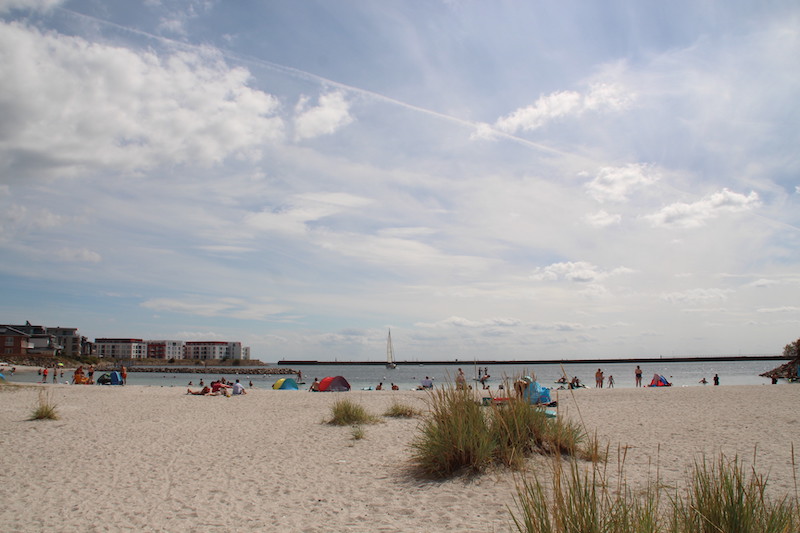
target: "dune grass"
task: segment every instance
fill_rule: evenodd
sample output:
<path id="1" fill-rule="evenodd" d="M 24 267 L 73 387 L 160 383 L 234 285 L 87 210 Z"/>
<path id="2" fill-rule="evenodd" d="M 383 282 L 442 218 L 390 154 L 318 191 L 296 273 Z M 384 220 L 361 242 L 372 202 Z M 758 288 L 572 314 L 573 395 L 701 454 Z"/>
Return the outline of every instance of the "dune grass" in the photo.
<path id="1" fill-rule="evenodd" d="M 351 430 L 351 436 L 353 440 L 361 440 L 365 438 L 366 434 L 363 426 L 359 425 L 354 425 Z"/>
<path id="2" fill-rule="evenodd" d="M 30 415 L 29 420 L 58 420 L 59 416 L 56 403 L 53 400 L 50 392 L 43 389 L 40 389 L 37 402 L 36 402 Z"/>
<path id="3" fill-rule="evenodd" d="M 395 418 L 413 418 L 421 415 L 423 413 L 418 409 L 417 409 L 412 406 L 396 401 L 394 401 L 384 413 L 384 416 Z"/>
<path id="4" fill-rule="evenodd" d="M 710 465 L 703 461 L 696 464 L 684 494 L 669 495 L 657 480 L 649 482 L 643 491 L 635 493 L 622 481 L 612 487 L 599 463 L 580 463 L 575 457 L 566 462 L 554 457 L 549 485 L 542 482 L 536 474 L 520 483 L 515 497 L 516 511 L 512 510 L 512 521 L 518 531 L 528 533 L 740 533 L 787 533 L 800 531 L 800 509 L 796 498 L 773 501 L 766 497 L 766 479 L 753 470 L 748 474 L 738 459 L 730 460 L 721 455 L 717 462 Z M 619 479 L 624 480 L 621 471 Z"/>
<path id="5" fill-rule="evenodd" d="M 378 418 L 367 412 L 364 407 L 346 398 L 340 398 L 335 401 L 331 407 L 331 418 L 327 421 L 329 424 L 343 426 L 352 426 L 375 423 L 378 421 Z"/>
<path id="6" fill-rule="evenodd" d="M 420 425 L 420 434 L 411 442 L 412 456 L 412 469 L 421 477 L 442 478 L 462 473 L 478 473 L 494 463 L 514 468 L 520 467 L 526 457 L 534 453 L 551 454 L 581 454 L 586 437 L 580 427 L 560 419 L 548 418 L 544 411 L 521 398 L 511 397 L 502 405 L 483 407 L 477 402 L 473 392 L 451 386 L 443 386 L 429 393 L 428 401 L 429 411 Z"/>

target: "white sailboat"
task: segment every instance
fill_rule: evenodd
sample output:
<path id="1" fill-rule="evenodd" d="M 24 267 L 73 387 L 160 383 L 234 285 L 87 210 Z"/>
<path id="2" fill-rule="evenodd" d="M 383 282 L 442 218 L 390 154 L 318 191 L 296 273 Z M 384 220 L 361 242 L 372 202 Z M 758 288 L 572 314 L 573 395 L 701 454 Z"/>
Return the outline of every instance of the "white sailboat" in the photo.
<path id="1" fill-rule="evenodd" d="M 396 368 L 397 365 L 395 361 L 391 336 L 391 331 L 389 330 L 387 341 L 387 357 L 386 368 L 392 369 Z"/>

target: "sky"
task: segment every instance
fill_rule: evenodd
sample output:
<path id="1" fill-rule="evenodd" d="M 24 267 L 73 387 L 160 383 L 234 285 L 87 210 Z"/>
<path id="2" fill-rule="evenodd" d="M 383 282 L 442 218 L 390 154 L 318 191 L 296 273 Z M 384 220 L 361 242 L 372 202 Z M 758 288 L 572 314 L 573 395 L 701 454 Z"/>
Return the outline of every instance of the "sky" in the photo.
<path id="1" fill-rule="evenodd" d="M 242 342 L 262 362 L 284 359 L 382 361 L 389 329 L 399 361 L 777 354 L 800 334 L 800 6 L 796 1 L 481 1 L 261 0 L 0 0 L 0 322 L 76 327 L 91 340 L 101 337 Z"/>

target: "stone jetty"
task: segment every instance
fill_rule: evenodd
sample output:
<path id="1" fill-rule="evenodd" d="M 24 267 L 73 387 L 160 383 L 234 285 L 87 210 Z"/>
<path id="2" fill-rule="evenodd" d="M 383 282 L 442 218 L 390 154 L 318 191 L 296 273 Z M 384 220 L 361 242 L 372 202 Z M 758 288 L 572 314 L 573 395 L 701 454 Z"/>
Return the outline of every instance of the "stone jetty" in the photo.
<path id="1" fill-rule="evenodd" d="M 162 366 L 148 366 L 136 367 L 127 367 L 128 372 L 172 373 L 220 374 L 265 375 L 290 375 L 297 374 L 297 371 L 289 368 L 279 367 L 253 367 L 231 366 L 218 366 L 210 367 L 200 366 L 184 367 Z"/>

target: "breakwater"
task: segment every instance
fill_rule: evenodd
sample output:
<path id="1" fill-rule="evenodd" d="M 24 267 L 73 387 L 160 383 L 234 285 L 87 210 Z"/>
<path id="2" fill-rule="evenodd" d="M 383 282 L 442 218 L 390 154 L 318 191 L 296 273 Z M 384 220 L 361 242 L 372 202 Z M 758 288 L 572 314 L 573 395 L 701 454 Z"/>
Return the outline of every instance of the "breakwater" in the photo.
<path id="1" fill-rule="evenodd" d="M 143 367 L 128 367 L 127 372 L 169 373 L 219 374 L 226 375 L 234 374 L 241 375 L 290 375 L 295 374 L 298 372 L 290 368 L 266 367 L 243 367 L 235 366 L 213 367 L 196 366 L 190 367 L 175 367 L 171 366 L 161 367 L 141 366 Z"/>
<path id="2" fill-rule="evenodd" d="M 791 358 L 783 355 L 737 355 L 735 356 L 681 356 L 630 358 L 603 358 L 547 359 L 525 360 L 500 360 L 486 359 L 464 360 L 435 360 L 395 361 L 398 366 L 453 365 L 552 365 L 575 364 L 616 364 L 620 363 L 639 364 L 725 362 L 774 361 L 787 360 Z M 304 365 L 379 366 L 385 365 L 386 361 L 331 361 L 309 360 L 284 360 L 277 361 L 277 365 Z"/>

